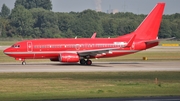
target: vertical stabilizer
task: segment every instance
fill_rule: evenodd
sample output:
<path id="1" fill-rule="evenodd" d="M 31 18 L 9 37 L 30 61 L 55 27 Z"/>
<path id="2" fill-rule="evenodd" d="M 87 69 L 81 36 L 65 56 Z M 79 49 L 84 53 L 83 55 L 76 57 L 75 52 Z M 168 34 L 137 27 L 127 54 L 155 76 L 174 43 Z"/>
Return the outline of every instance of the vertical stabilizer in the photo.
<path id="1" fill-rule="evenodd" d="M 133 33 L 134 34 L 136 34 L 136 38 L 146 40 L 155 40 L 157 37 L 160 26 L 161 21 L 165 5 L 165 3 L 157 3 L 153 10 L 151 11 L 143 21 Z"/>

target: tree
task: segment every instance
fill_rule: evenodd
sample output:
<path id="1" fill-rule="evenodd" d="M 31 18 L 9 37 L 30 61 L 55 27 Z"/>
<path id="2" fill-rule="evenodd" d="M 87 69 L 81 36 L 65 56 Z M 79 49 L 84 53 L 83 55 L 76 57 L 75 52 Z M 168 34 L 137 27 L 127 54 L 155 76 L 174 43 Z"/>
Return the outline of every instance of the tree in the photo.
<path id="1" fill-rule="evenodd" d="M 6 18 L 8 17 L 10 13 L 10 10 L 4 3 L 1 10 L 1 17 Z"/>
<path id="2" fill-rule="evenodd" d="M 44 38 L 56 37 L 60 37 L 61 32 L 58 27 L 58 18 L 56 14 L 57 13 L 55 13 L 51 11 L 46 10 L 41 8 L 34 8 L 29 11 L 32 13 L 33 17 L 34 20 L 35 18 L 35 22 L 33 28 L 36 29 L 36 35 L 34 36 Z"/>
<path id="3" fill-rule="evenodd" d="M 52 10 L 52 5 L 51 0 L 16 0 L 15 4 L 15 8 L 17 5 L 22 5 L 23 6 L 27 9 L 38 8 L 42 8 L 48 10 Z"/>
<path id="4" fill-rule="evenodd" d="M 74 19 L 74 14 L 62 13 L 56 13 L 58 16 L 58 24 L 59 30 L 64 34 L 61 36 L 66 37 L 73 37 L 77 36 L 73 34 L 75 33 L 73 33 L 71 27 L 72 29 L 73 23 L 76 19 Z"/>
<path id="5" fill-rule="evenodd" d="M 100 20 L 100 18 L 97 12 L 92 10 L 86 10 L 82 12 L 78 14 L 78 15 L 72 26 L 72 30 L 74 34 L 75 33 L 78 37 L 89 37 L 95 32 L 99 33 L 97 35 L 97 36 L 101 36 L 102 30 L 102 26 Z"/>
<path id="6" fill-rule="evenodd" d="M 11 26 L 15 27 L 16 31 L 15 36 L 30 37 L 31 37 L 31 35 L 33 32 L 34 19 L 33 18 L 31 12 L 23 7 L 24 6 L 19 5 L 13 9 L 11 14 L 10 17 L 11 23 L 10 21 Z"/>
<path id="7" fill-rule="evenodd" d="M 0 36 L 4 37 L 8 37 L 7 36 L 6 32 L 7 26 L 9 26 L 9 19 L 1 18 L 0 19 Z"/>
<path id="8" fill-rule="evenodd" d="M 74 20 L 72 16 L 69 15 L 71 14 L 65 14 L 61 13 L 63 14 L 58 14 L 58 22 L 59 28 L 62 32 L 66 32 L 71 25 L 72 25 L 72 21 Z"/>
<path id="9" fill-rule="evenodd" d="M 9 13 L 10 11 L 5 4 L 3 6 L 0 15 L 0 33 L 1 37 L 23 37 L 29 38 L 27 37 L 34 38 L 47 38 L 52 37 L 50 38 L 59 37 L 89 37 L 95 32 L 97 32 L 97 37 L 114 37 L 126 34 L 131 32 L 134 31 L 146 16 L 146 15 L 143 14 L 139 15 L 128 12 L 124 13 L 125 12 L 121 12 L 114 14 L 109 14 L 101 12 L 97 12 L 93 10 L 85 10 L 81 12 L 59 13 L 52 12 L 52 7 L 51 0 L 16 0 L 15 4 L 15 8 L 14 8 L 9 17 Z M 163 18 L 159 33 L 159 38 L 162 38 L 175 37 L 180 39 L 180 16 L 179 12 L 174 14 L 168 15 L 164 15 Z"/>
<path id="10" fill-rule="evenodd" d="M 117 34 L 116 30 L 117 32 L 117 20 L 115 19 L 103 19 L 102 22 L 103 29 L 104 33 L 103 31 L 103 36 L 108 37 L 112 37 L 116 35 Z"/>
<path id="11" fill-rule="evenodd" d="M 162 38 L 170 38 L 172 36 L 172 32 L 170 27 L 169 24 L 171 24 L 172 25 L 170 21 L 171 20 L 163 19 L 160 27 L 161 30 L 159 32 L 159 37 Z"/>

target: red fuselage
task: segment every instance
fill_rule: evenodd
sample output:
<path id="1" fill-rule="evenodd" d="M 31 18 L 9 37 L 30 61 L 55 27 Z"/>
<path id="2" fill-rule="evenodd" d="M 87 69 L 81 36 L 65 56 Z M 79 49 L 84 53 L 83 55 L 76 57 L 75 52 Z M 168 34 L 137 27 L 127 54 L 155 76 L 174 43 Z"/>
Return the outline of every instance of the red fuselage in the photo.
<path id="1" fill-rule="evenodd" d="M 129 54 L 146 49 L 147 49 L 147 45 L 146 47 L 145 44 L 138 42 L 134 42 L 132 46 L 130 47 L 124 47 L 127 43 L 129 39 L 113 38 L 98 38 L 94 39 L 86 38 L 80 38 L 78 39 L 44 39 L 30 40 L 19 42 L 8 48 L 9 49 L 4 50 L 4 53 L 12 57 L 20 59 L 40 59 L 45 58 L 54 59 L 59 57 L 59 54 L 64 53 L 73 53 L 77 54 L 78 52 L 91 51 L 96 50 L 98 51 L 102 49 L 113 48 L 117 48 L 107 52 L 101 52 L 98 54 L 92 54 L 91 53 L 90 58 L 94 58 L 111 57 L 124 55 Z M 155 46 L 159 43 L 157 43 L 152 45 L 149 47 Z M 87 54 L 89 53 L 85 53 L 85 57 Z"/>

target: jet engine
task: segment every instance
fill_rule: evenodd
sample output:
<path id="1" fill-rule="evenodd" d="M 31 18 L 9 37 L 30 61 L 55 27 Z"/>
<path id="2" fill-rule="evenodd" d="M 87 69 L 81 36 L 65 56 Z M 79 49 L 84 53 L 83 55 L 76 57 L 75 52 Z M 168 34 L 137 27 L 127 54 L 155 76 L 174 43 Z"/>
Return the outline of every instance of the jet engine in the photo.
<path id="1" fill-rule="evenodd" d="M 79 62 L 79 56 L 77 54 L 73 53 L 61 53 L 59 57 L 59 61 L 62 62 Z"/>
<path id="2" fill-rule="evenodd" d="M 59 58 L 50 58 L 51 61 L 55 62 L 59 62 Z"/>

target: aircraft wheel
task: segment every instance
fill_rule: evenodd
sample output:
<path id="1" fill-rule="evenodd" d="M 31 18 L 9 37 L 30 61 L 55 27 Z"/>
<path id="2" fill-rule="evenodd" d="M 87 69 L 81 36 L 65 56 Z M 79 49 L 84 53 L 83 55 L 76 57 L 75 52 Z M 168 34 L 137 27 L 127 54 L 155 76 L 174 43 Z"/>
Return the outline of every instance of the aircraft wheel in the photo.
<path id="1" fill-rule="evenodd" d="M 24 61 L 23 60 L 22 65 L 26 65 L 26 62 Z"/>
<path id="2" fill-rule="evenodd" d="M 85 59 L 81 59 L 80 62 L 81 65 L 85 65 L 86 63 Z"/>
<path id="3" fill-rule="evenodd" d="M 92 61 L 91 60 L 87 60 L 86 63 L 87 65 L 91 65 L 92 63 Z"/>

